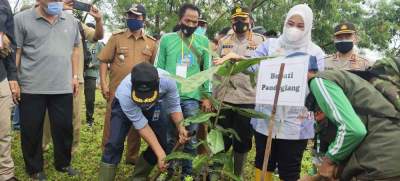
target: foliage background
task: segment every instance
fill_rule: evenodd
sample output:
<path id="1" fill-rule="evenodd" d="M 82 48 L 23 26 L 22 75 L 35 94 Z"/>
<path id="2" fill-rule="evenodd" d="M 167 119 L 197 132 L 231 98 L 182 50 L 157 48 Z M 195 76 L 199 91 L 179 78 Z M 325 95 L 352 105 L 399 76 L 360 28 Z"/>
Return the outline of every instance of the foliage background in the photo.
<path id="1" fill-rule="evenodd" d="M 98 0 L 97 3 L 103 11 L 109 9 L 106 12 L 106 25 L 112 30 L 124 27 L 124 20 L 122 15 L 125 8 L 131 3 L 143 3 L 147 9 L 148 13 L 147 18 L 147 30 L 154 35 L 164 32 L 170 32 L 176 24 L 178 20 L 176 13 L 180 5 L 187 2 L 194 3 L 201 8 L 203 16 L 209 21 L 209 29 L 207 33 L 209 38 L 213 38 L 215 34 L 223 28 L 230 26 L 230 10 L 237 4 L 241 4 L 251 8 L 257 26 L 262 26 L 269 30 L 281 31 L 285 15 L 292 6 L 301 3 L 307 3 L 312 9 L 315 17 L 313 32 L 313 40 L 328 53 L 334 52 L 334 48 L 332 45 L 332 38 L 333 28 L 341 22 L 353 22 L 357 27 L 360 41 L 359 47 L 377 50 L 383 53 L 400 56 L 400 0 L 267 0 L 178 0 Z"/>

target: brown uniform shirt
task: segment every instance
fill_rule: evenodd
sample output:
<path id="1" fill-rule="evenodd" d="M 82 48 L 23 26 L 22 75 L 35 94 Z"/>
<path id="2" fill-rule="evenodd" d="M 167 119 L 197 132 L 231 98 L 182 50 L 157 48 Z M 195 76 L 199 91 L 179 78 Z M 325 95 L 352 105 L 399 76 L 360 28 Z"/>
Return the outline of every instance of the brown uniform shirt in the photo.
<path id="1" fill-rule="evenodd" d="M 238 39 L 235 33 L 229 34 L 220 40 L 217 51 L 221 58 L 231 52 L 233 52 L 242 56 L 250 58 L 258 46 L 265 41 L 265 37 L 259 34 L 250 32 L 247 37 L 242 39 Z M 225 95 L 224 102 L 236 104 L 254 104 L 255 100 L 255 87 L 252 86 L 249 76 L 243 73 L 239 73 L 231 77 L 227 88 L 227 92 Z M 213 94 L 219 99 L 223 95 L 223 89 L 220 85 L 216 85 L 213 90 Z M 223 78 L 218 76 L 214 78 L 222 82 Z"/>
<path id="2" fill-rule="evenodd" d="M 118 86 L 122 79 L 129 74 L 134 66 L 139 63 L 146 61 L 153 64 L 157 49 L 156 46 L 156 40 L 152 37 L 145 34 L 143 30 L 140 36 L 136 37 L 128 30 L 122 30 L 117 32 L 112 35 L 107 43 L 98 56 L 99 60 L 104 63 L 110 63 L 110 84 L 109 82 L 110 93 L 113 94 Z"/>
<path id="3" fill-rule="evenodd" d="M 328 55 L 325 59 L 325 70 L 366 70 L 369 66 L 369 62 L 367 59 L 356 54 L 353 54 L 350 59 L 351 60 L 343 60 L 339 59 L 339 55 L 336 53 L 337 54 Z"/>

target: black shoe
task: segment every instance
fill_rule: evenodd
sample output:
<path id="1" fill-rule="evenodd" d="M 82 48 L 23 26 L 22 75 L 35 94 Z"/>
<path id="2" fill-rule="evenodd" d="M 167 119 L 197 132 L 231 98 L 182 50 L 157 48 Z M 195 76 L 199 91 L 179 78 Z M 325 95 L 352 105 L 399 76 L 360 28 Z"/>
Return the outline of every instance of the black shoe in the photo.
<path id="1" fill-rule="evenodd" d="M 87 123 L 89 127 L 92 127 L 94 122 L 94 119 L 92 118 L 87 118 Z"/>
<path id="2" fill-rule="evenodd" d="M 67 173 L 69 176 L 75 176 L 79 174 L 79 172 L 71 167 L 72 166 L 67 166 L 69 167 L 60 168 L 62 169 L 58 169 L 56 170 L 63 173 Z"/>
<path id="3" fill-rule="evenodd" d="M 5 181 L 20 181 L 15 177 L 13 177 L 7 180 Z"/>
<path id="4" fill-rule="evenodd" d="M 46 181 L 47 179 L 46 174 L 45 176 L 44 172 L 38 172 L 40 173 L 33 174 L 31 175 L 31 179 L 37 181 Z"/>
<path id="5" fill-rule="evenodd" d="M 125 164 L 133 166 L 137 165 L 136 164 L 136 160 L 125 160 Z"/>

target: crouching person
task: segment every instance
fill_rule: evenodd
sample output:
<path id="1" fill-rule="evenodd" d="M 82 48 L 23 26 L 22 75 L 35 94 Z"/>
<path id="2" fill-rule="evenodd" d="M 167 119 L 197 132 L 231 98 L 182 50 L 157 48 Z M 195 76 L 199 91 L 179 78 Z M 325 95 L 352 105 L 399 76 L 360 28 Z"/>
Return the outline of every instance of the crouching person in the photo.
<path id="1" fill-rule="evenodd" d="M 131 126 L 138 130 L 140 136 L 146 141 L 149 146 L 141 155 L 137 163 L 133 173 L 132 180 L 139 181 L 146 180 L 154 165 L 158 163 L 158 167 L 161 171 L 166 169 L 166 164 L 164 160 L 166 156 L 165 149 L 166 144 L 167 124 L 165 120 L 161 120 L 159 115 L 161 111 L 165 111 L 170 116 L 172 121 L 175 123 L 179 133 L 179 142 L 183 143 L 187 141 L 187 132 L 184 126 L 180 123 L 183 119 L 176 82 L 164 76 L 168 73 L 158 70 L 149 63 L 142 63 L 135 66 L 132 71 L 121 83 L 118 87 L 112 105 L 111 122 L 110 137 L 106 145 L 101 161 L 99 179 L 105 181 L 114 180 L 118 163 L 120 162 L 124 146 L 124 140 Z"/>
<path id="2" fill-rule="evenodd" d="M 365 181 L 369 180 L 390 181 L 396 181 L 400 180 L 400 169 L 399 165 L 400 157 L 399 151 L 400 145 L 400 112 L 390 100 L 381 92 L 368 82 L 368 77 L 375 76 L 367 72 L 350 72 L 342 70 L 328 70 L 317 74 L 310 79 L 310 89 L 313 97 L 307 99 L 307 104 L 310 110 L 321 111 L 317 114 L 320 120 L 325 117 L 334 125 L 331 129 L 337 128 L 335 138 L 331 141 L 327 150 L 318 169 L 318 174 L 314 176 L 301 178 L 301 181 L 338 180 L 342 180 L 346 181 L 350 180 Z"/>

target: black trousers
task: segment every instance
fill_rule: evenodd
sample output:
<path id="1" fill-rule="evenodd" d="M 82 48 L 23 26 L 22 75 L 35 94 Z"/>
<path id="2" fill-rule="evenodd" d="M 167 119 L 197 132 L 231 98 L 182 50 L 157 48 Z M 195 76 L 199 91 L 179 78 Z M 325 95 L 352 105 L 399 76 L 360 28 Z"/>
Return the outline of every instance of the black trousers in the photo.
<path id="1" fill-rule="evenodd" d="M 84 92 L 85 96 L 86 114 L 86 120 L 88 123 L 93 122 L 94 106 L 95 100 L 96 82 L 96 77 L 85 77 L 84 80 Z"/>
<path id="2" fill-rule="evenodd" d="M 229 110 L 221 110 L 221 115 L 225 117 L 221 119 L 220 119 L 218 123 L 221 126 L 226 129 L 230 128 L 234 130 L 238 135 L 240 139 L 240 141 L 233 137 L 224 136 L 224 141 L 225 151 L 228 151 L 233 144 L 233 150 L 238 153 L 246 153 L 251 150 L 252 144 L 253 129 L 250 123 L 251 118 L 246 117 L 241 115 L 235 111 Z M 254 105 L 250 104 L 229 104 L 236 107 L 251 109 L 254 109 Z"/>
<path id="3" fill-rule="evenodd" d="M 267 171 L 274 172 L 277 167 L 280 179 L 286 181 L 296 181 L 300 178 L 301 164 L 303 153 L 307 145 L 307 140 L 294 140 L 272 139 L 271 151 Z M 256 144 L 256 152 L 255 165 L 257 169 L 262 169 L 267 138 L 269 137 L 254 131 L 255 140 Z"/>
<path id="4" fill-rule="evenodd" d="M 41 94 L 21 94 L 20 110 L 21 140 L 22 151 L 27 173 L 31 175 L 43 171 L 42 139 L 44 118 L 46 109 L 48 110 L 50 121 L 51 134 L 54 146 L 54 152 L 55 168 L 59 170 L 70 165 L 71 157 L 72 140 L 73 140 L 72 114 L 73 98 L 72 94 L 45 95 Z"/>

